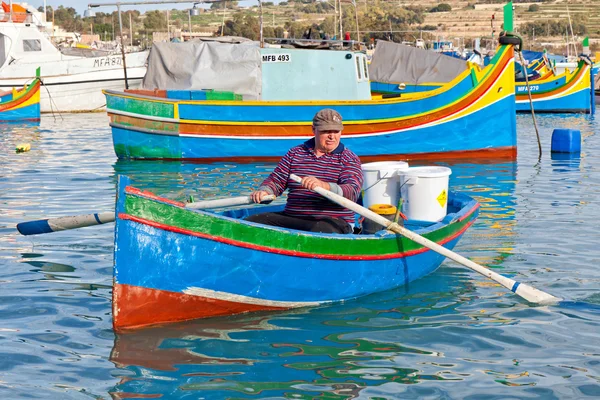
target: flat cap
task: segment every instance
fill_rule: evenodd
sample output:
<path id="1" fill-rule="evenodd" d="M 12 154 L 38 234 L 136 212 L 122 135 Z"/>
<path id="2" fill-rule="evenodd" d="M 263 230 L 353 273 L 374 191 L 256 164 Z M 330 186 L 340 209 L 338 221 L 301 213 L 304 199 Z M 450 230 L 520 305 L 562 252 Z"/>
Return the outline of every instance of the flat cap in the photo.
<path id="1" fill-rule="evenodd" d="M 323 109 L 318 112 L 315 115 L 312 122 L 313 126 L 316 130 L 321 131 L 331 130 L 340 131 L 343 129 L 342 118 L 340 114 L 336 111 L 332 109 Z"/>

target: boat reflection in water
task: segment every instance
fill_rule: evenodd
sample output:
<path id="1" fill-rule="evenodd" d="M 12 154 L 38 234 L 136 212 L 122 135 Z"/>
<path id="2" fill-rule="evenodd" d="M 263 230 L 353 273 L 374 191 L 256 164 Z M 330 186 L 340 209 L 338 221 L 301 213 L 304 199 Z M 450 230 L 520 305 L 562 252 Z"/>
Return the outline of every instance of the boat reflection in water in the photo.
<path id="1" fill-rule="evenodd" d="M 485 345 L 485 339 L 475 335 L 465 342 L 464 331 L 450 329 L 438 330 L 439 326 L 482 324 L 494 326 L 515 323 L 512 320 L 470 305 L 472 299 L 481 296 L 477 287 L 488 285 L 484 279 L 455 266 L 439 268 L 436 272 L 402 287 L 347 302 L 282 312 L 250 314 L 193 321 L 142 330 L 116 336 L 110 359 L 120 371 L 114 374 L 121 380 L 110 392 L 114 399 L 137 397 L 176 397 L 199 396 L 207 398 L 245 397 L 336 396 L 351 397 L 362 391 L 373 390 L 392 382 L 400 384 L 466 379 L 444 361 L 444 343 L 465 343 L 465 347 Z M 481 203 L 480 216 L 455 251 L 479 263 L 501 270 L 515 245 L 516 163 L 504 162 L 493 164 L 443 164 L 452 168 L 450 189 L 473 196 Z M 117 161 L 114 174 L 127 174 L 137 186 L 159 194 L 172 193 L 179 201 L 193 193 L 213 197 L 246 194 L 258 185 L 275 164 L 207 164 Z"/>

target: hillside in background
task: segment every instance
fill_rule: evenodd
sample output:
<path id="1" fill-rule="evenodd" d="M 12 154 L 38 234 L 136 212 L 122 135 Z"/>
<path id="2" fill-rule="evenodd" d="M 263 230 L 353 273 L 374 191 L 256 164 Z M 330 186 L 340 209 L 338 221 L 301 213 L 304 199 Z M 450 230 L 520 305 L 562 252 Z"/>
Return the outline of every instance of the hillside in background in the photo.
<path id="1" fill-rule="evenodd" d="M 494 0 L 466 1 L 447 0 L 443 2 L 404 0 L 395 1 L 369 0 L 356 0 L 356 9 L 350 0 L 342 0 L 343 8 L 342 32 L 349 32 L 354 41 L 359 33 L 361 41 L 383 38 L 414 43 L 418 38 L 430 42 L 436 40 L 452 40 L 455 46 L 471 47 L 474 38 L 483 38 L 485 44 L 495 43 L 502 28 L 502 9 L 506 2 Z M 515 32 L 523 37 L 525 49 L 549 48 L 555 52 L 563 52 L 567 41 L 579 43 L 588 35 L 593 52 L 600 47 L 600 0 L 552 0 L 533 2 L 518 2 L 514 4 Z M 132 44 L 149 45 L 155 32 L 164 32 L 171 38 L 178 32 L 190 32 L 205 35 L 235 35 L 256 39 L 260 36 L 259 6 L 240 7 L 235 0 L 221 3 L 212 3 L 211 9 L 202 9 L 199 15 L 190 16 L 188 10 L 152 11 L 141 14 L 137 11 L 124 11 L 123 25 L 125 35 L 133 34 Z M 265 37 L 277 37 L 302 38 L 310 28 L 310 37 L 314 39 L 340 37 L 339 18 L 333 2 L 324 1 L 302 0 L 303 1 L 263 2 L 263 24 Z M 56 23 L 71 31 L 99 34 L 102 39 L 115 39 L 118 35 L 117 13 L 99 13 L 93 18 L 81 18 L 73 9 L 60 6 L 55 11 Z M 357 33 L 356 19 L 357 15 L 359 24 Z"/>
<path id="2" fill-rule="evenodd" d="M 381 1 L 365 1 L 357 0 L 357 5 L 361 38 L 366 41 L 370 37 L 381 37 L 383 31 L 393 31 L 393 40 L 413 42 L 417 39 L 432 40 L 451 40 L 457 45 L 465 44 L 469 47 L 475 38 L 497 38 L 502 28 L 504 1 L 448 1 L 440 2 L 406 1 L 389 2 Z M 514 21 L 516 33 L 522 36 L 525 48 L 541 49 L 547 47 L 554 47 L 559 50 L 566 45 L 567 39 L 580 44 L 585 36 L 589 36 L 592 49 L 600 46 L 600 0 L 556 0 L 554 1 L 524 2 L 514 3 Z M 303 12 L 312 8 L 310 6 L 321 2 L 285 2 L 278 4 L 264 3 L 263 12 L 264 25 L 267 29 L 281 27 L 291 32 L 290 37 L 300 37 L 299 32 L 312 25 L 316 28 L 331 30 L 335 13 L 332 7 L 324 12 Z M 236 14 L 249 13 L 258 18 L 258 7 L 253 7 L 249 10 L 230 9 L 211 10 L 198 17 L 198 23 L 219 28 L 223 21 L 232 20 Z M 385 13 L 391 7 L 399 9 L 421 10 L 423 18 L 422 22 L 406 24 L 393 16 Z M 343 3 L 344 15 L 344 31 L 351 31 L 354 40 L 356 28 L 353 4 Z M 379 25 L 372 23 L 373 15 L 379 13 L 382 20 Z M 450 11 L 439 11 L 441 3 L 450 6 Z M 331 38 L 337 31 L 337 26 L 335 31 L 327 32 Z M 572 26 L 574 35 L 570 36 Z M 377 30 L 369 29 L 375 26 Z"/>

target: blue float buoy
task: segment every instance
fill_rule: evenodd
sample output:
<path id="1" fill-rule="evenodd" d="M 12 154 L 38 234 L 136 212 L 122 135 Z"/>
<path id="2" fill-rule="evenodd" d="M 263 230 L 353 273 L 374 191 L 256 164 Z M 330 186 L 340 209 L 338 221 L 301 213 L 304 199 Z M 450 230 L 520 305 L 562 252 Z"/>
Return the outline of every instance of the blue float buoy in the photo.
<path id="1" fill-rule="evenodd" d="M 564 153 L 580 153 L 581 147 L 581 135 L 579 130 L 567 129 L 554 129 L 552 136 L 551 152 Z"/>

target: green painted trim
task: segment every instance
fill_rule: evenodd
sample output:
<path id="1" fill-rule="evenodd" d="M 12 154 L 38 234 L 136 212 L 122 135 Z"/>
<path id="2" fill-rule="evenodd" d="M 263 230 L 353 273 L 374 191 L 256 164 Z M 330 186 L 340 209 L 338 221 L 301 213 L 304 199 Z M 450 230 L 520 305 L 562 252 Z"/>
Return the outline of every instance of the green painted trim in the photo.
<path id="1" fill-rule="evenodd" d="M 175 107 L 173 103 L 162 102 L 158 101 L 149 101 L 142 99 L 138 99 L 126 97 L 122 97 L 109 94 L 106 94 L 107 108 L 112 110 L 126 112 L 134 114 L 149 115 L 149 116 L 167 118 L 174 118 L 174 111 Z"/>
<path id="2" fill-rule="evenodd" d="M 174 151 L 170 148 L 166 148 L 147 146 L 136 146 L 121 144 L 114 144 L 114 151 L 118 158 L 132 158 L 145 159 L 143 158 L 151 159 L 155 158 L 166 159 L 177 159 L 181 158 L 181 153 Z"/>
<path id="3" fill-rule="evenodd" d="M 474 69 L 472 67 L 471 72 L 471 74 L 472 82 L 474 86 L 477 86 L 478 83 L 477 76 Z"/>
<path id="4" fill-rule="evenodd" d="M 499 51 L 494 55 L 490 61 L 490 64 L 498 64 L 499 61 L 503 56 L 507 50 L 510 46 L 511 45 L 502 45 L 499 47 Z"/>
<path id="5" fill-rule="evenodd" d="M 290 251 L 298 251 L 313 254 L 354 256 L 359 255 L 384 255 L 417 250 L 424 247 L 404 237 L 394 236 L 383 238 L 375 238 L 351 236 L 340 238 L 316 236 L 311 234 L 290 233 L 268 228 L 249 225 L 234 220 L 205 213 L 197 212 L 167 204 L 135 195 L 127 194 L 124 208 L 126 214 L 182 229 L 238 241 L 253 245 Z M 453 235 L 464 227 L 474 217 L 472 213 L 468 218 L 424 235 L 428 239 L 437 242 Z"/>
<path id="6" fill-rule="evenodd" d="M 507 32 L 512 32 L 513 30 L 513 5 L 512 1 L 508 3 L 503 7 L 504 20 L 503 29 L 503 30 Z"/>

